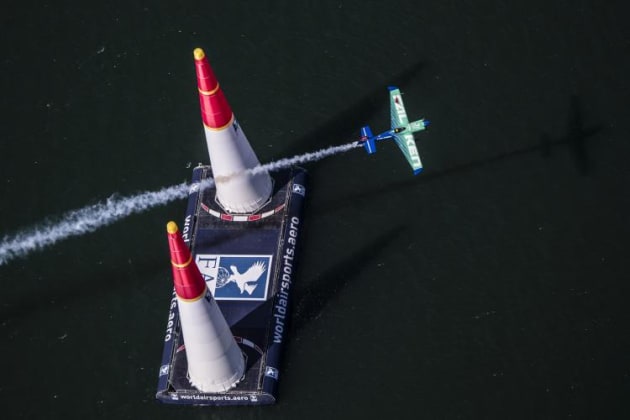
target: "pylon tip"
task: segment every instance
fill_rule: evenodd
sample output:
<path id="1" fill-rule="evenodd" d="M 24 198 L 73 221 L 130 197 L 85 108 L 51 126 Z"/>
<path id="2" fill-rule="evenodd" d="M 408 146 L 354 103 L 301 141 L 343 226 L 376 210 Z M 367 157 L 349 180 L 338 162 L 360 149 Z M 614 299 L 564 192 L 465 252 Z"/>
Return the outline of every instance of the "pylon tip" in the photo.
<path id="1" fill-rule="evenodd" d="M 169 234 L 173 234 L 177 232 L 178 231 L 178 227 L 176 223 L 172 221 L 171 221 L 167 223 L 167 231 Z"/>
<path id="2" fill-rule="evenodd" d="M 195 48 L 193 52 L 193 53 L 195 60 L 202 60 L 205 56 L 203 49 L 199 48 Z"/>

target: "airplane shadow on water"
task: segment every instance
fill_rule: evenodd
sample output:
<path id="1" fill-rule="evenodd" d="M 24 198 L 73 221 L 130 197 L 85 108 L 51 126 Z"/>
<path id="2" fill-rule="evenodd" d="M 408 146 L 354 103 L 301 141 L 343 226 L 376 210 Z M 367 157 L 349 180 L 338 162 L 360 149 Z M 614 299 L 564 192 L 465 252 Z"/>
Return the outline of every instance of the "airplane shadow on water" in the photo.
<path id="1" fill-rule="evenodd" d="M 573 95 L 571 99 L 566 134 L 562 137 L 554 139 L 542 133 L 540 142 L 536 144 L 493 156 L 451 166 L 442 170 L 430 171 L 430 163 L 427 165 L 429 171 L 418 176 L 396 183 L 385 185 L 379 188 L 374 188 L 348 196 L 344 196 L 344 202 L 350 204 L 362 199 L 373 199 L 373 197 L 398 192 L 402 189 L 416 187 L 422 183 L 428 182 L 448 176 L 455 175 L 490 166 L 509 159 L 517 158 L 534 153 L 539 153 L 546 158 L 552 158 L 554 149 L 568 148 L 573 156 L 577 170 L 580 175 L 588 175 L 593 169 L 595 165 L 589 157 L 587 143 L 593 141 L 595 137 L 604 131 L 604 124 L 597 124 L 585 127 L 582 112 L 581 101 L 577 95 Z M 335 199 L 312 204 L 313 211 L 322 212 L 339 207 L 338 198 Z M 419 140 L 421 149 L 423 140 Z M 330 203 L 335 200 L 335 204 Z"/>
<path id="2" fill-rule="evenodd" d="M 563 144 L 568 145 L 573 155 L 577 169 L 581 175 L 587 175 L 592 168 L 592 163 L 589 158 L 586 143 L 590 138 L 595 136 L 603 130 L 603 125 L 600 124 L 588 127 L 584 127 L 581 102 L 577 95 L 571 96 L 571 104 L 570 113 L 567 126 L 567 135 L 562 139 L 553 141 L 544 133 L 541 141 L 541 149 L 544 156 L 551 156 L 553 147 Z"/>
<path id="3" fill-rule="evenodd" d="M 360 136 L 360 128 L 368 123 L 370 119 L 379 113 L 383 113 L 384 118 L 389 117 L 387 84 L 403 87 L 413 80 L 418 76 L 425 64 L 421 62 L 416 62 L 392 78 L 389 83 L 379 86 L 323 124 L 319 126 L 309 133 L 299 138 L 295 142 L 291 142 L 292 146 L 283 150 L 280 155 L 272 157 L 270 161 L 303 153 L 305 145 L 309 150 L 322 148 L 330 146 L 331 139 L 337 139 L 358 140 Z"/>

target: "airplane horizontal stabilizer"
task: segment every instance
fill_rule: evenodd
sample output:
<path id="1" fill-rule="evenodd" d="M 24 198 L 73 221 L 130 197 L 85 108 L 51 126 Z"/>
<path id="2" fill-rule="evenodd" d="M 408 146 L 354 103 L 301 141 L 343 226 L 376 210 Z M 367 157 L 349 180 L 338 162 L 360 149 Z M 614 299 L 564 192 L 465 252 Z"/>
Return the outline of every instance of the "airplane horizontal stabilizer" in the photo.
<path id="1" fill-rule="evenodd" d="M 368 154 L 372 154 L 376 152 L 375 140 L 371 130 L 369 126 L 365 126 L 361 128 L 361 140 Z"/>

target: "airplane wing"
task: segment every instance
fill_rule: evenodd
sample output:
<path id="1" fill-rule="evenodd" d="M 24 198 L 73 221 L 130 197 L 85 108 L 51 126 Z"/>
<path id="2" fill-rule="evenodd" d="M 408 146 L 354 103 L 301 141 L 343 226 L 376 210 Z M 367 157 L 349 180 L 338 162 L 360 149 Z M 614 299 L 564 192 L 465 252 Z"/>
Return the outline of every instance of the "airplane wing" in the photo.
<path id="1" fill-rule="evenodd" d="M 391 128 L 402 127 L 406 126 L 409 123 L 402 97 L 400 90 L 396 87 L 389 87 L 390 95 L 391 124 Z"/>
<path id="2" fill-rule="evenodd" d="M 402 152 L 405 156 L 409 164 L 412 168 L 415 176 L 423 170 L 423 166 L 416 146 L 415 141 L 413 134 L 409 133 L 402 133 L 400 134 L 395 134 L 394 139 L 396 143 L 399 147 Z"/>
<path id="3" fill-rule="evenodd" d="M 393 133 L 394 140 L 406 158 L 409 164 L 412 168 L 415 176 L 421 172 L 423 168 L 414 137 L 413 132 L 424 128 L 424 123 L 416 122 L 411 124 L 419 124 L 418 128 L 410 126 L 409 122 L 400 91 L 397 87 L 389 87 L 390 93 L 391 121 L 391 129 L 404 127 L 406 129 L 399 133 Z"/>

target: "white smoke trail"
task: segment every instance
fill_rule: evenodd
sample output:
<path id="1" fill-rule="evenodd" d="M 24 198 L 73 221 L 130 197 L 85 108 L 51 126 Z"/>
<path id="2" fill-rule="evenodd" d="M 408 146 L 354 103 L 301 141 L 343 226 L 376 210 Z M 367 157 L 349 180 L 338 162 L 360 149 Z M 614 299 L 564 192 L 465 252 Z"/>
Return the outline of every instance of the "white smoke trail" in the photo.
<path id="1" fill-rule="evenodd" d="M 274 171 L 293 166 L 299 164 L 316 161 L 332 155 L 346 152 L 360 146 L 360 142 L 352 142 L 338 146 L 332 146 L 328 148 L 313 152 L 307 153 L 289 158 L 280 159 L 270 163 L 264 164 L 250 170 L 248 171 L 254 174 L 265 171 Z"/>
<path id="2" fill-rule="evenodd" d="M 148 210 L 157 206 L 166 204 L 174 200 L 186 198 L 193 184 L 183 183 L 155 191 L 143 192 L 132 196 L 120 198 L 113 196 L 103 202 L 68 212 L 56 221 L 50 221 L 22 231 L 10 237 L 5 236 L 0 243 L 0 266 L 18 257 L 24 257 L 33 251 L 40 250 L 68 238 L 89 233 L 128 216 Z M 343 145 L 331 147 L 318 151 L 279 160 L 252 168 L 248 172 L 254 174 L 264 171 L 276 171 L 302 163 L 313 162 L 337 154 L 346 152 L 360 145 L 357 141 Z M 210 178 L 201 182 L 201 188 L 211 187 L 215 182 Z"/>
<path id="3" fill-rule="evenodd" d="M 0 266 L 17 257 L 23 257 L 33 251 L 42 249 L 64 239 L 85 234 L 96 230 L 101 227 L 106 226 L 120 219 L 149 209 L 187 196 L 190 185 L 184 183 L 155 191 L 145 192 L 129 197 L 118 198 L 113 196 L 103 202 L 68 212 L 56 221 L 50 221 L 18 233 L 12 237 L 5 237 L 0 244 Z"/>

